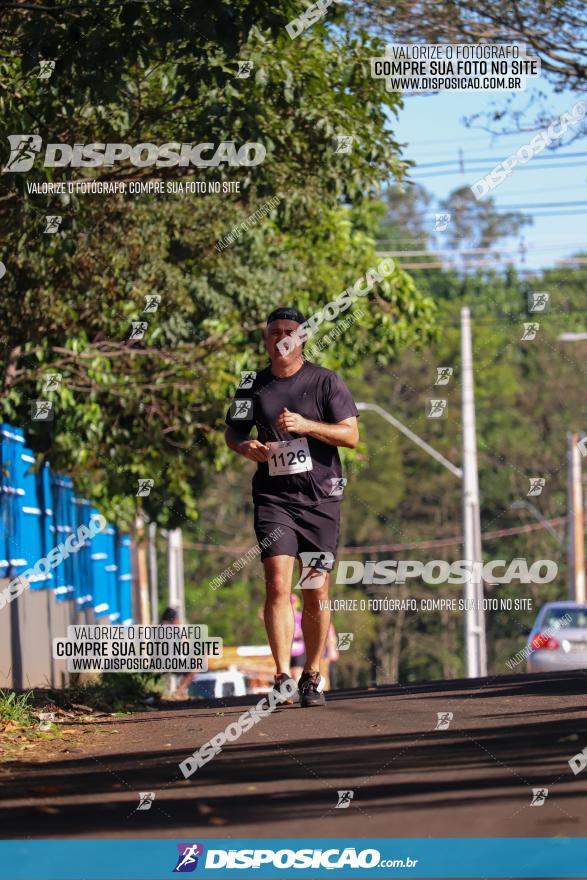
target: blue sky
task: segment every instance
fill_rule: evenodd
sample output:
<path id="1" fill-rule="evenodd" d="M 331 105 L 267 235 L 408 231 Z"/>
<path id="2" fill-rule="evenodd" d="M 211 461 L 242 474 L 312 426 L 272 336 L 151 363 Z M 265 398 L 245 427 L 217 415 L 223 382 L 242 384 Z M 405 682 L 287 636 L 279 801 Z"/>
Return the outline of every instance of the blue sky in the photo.
<path id="1" fill-rule="evenodd" d="M 452 190 L 460 186 L 472 184 L 495 165 L 531 139 L 532 133 L 495 136 L 479 128 L 466 128 L 464 118 L 486 109 L 496 100 L 503 107 L 508 93 L 484 92 L 445 92 L 440 94 L 406 96 L 404 108 L 393 123 L 394 134 L 400 142 L 405 143 L 404 156 L 418 163 L 411 173 L 412 179 L 423 185 L 437 198 L 444 198 Z M 573 158 L 567 154 L 587 151 L 587 138 L 583 137 L 555 151 L 566 158 L 543 159 L 553 151 L 545 150 L 524 166 L 515 168 L 512 174 L 490 194 L 498 206 L 577 201 L 587 201 L 587 163 L 584 157 Z M 538 209 L 556 216 L 535 216 L 534 225 L 524 227 L 522 233 L 527 250 L 524 263 L 518 251 L 520 239 L 505 241 L 501 246 L 510 253 L 514 263 L 520 270 L 552 266 L 559 260 L 587 247 L 587 204 L 583 206 Z M 567 92 L 560 95 L 550 94 L 549 105 L 554 117 L 570 109 L 581 96 Z M 432 172 L 449 170 L 449 166 L 427 169 L 419 168 L 420 164 L 458 159 L 460 148 L 463 152 L 465 173 L 460 173 L 457 165 L 450 166 L 455 173 L 432 177 Z M 480 157 L 490 157 L 486 162 L 473 164 L 471 160 Z M 527 98 L 527 93 L 517 98 L 524 102 Z M 406 242 L 405 248 L 414 249 L 414 245 Z M 576 212 L 572 214 L 562 214 L 564 210 Z M 523 212 L 533 215 L 532 209 Z"/>

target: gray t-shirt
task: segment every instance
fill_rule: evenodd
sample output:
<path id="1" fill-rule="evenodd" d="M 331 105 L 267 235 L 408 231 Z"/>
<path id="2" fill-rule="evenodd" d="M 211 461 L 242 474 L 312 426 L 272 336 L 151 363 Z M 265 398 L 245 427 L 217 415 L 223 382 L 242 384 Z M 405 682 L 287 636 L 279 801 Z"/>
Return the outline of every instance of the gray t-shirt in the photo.
<path id="1" fill-rule="evenodd" d="M 246 437 L 256 426 L 258 439 L 263 443 L 297 439 L 300 435 L 279 430 L 275 425 L 275 421 L 285 408 L 311 420 L 333 424 L 359 414 L 350 392 L 341 378 L 334 372 L 304 360 L 303 366 L 293 375 L 285 378 L 274 377 L 269 366 L 254 377 L 242 381 L 226 417 L 226 424 Z M 270 475 L 268 462 L 259 462 L 252 483 L 254 504 L 272 502 L 293 504 L 302 507 L 311 507 L 324 503 L 340 503 L 343 487 L 341 464 L 337 448 L 305 434 L 313 469 L 295 473 Z M 294 452 L 285 449 L 277 454 L 277 464 L 283 466 L 296 459 Z M 305 463 L 307 459 L 304 452 L 297 451 L 297 455 Z"/>

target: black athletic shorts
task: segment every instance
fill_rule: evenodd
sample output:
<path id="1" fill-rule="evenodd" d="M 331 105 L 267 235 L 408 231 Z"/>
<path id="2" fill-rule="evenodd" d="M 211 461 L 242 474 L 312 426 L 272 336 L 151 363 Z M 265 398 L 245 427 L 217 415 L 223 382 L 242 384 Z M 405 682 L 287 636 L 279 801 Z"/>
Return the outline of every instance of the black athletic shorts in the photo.
<path id="1" fill-rule="evenodd" d="M 301 558 L 305 567 L 328 571 L 333 569 L 339 538 L 340 502 L 329 502 L 312 507 L 303 508 L 292 505 L 283 506 L 269 502 L 255 505 L 254 526 L 263 559 L 271 556 L 284 555 Z"/>

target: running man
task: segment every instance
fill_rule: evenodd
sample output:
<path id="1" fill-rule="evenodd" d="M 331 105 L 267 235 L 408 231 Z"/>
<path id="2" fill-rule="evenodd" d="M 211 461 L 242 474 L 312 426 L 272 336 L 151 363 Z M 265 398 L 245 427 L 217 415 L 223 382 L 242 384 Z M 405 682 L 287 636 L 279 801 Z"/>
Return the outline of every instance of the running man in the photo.
<path id="1" fill-rule="evenodd" d="M 226 419 L 226 443 L 235 452 L 258 464 L 252 483 L 255 533 L 262 550 L 266 589 L 264 621 L 276 668 L 275 686 L 278 690 L 289 677 L 294 618 L 290 599 L 294 562 L 305 557 L 302 628 L 306 651 L 304 667 L 298 685 L 301 707 L 324 706 L 323 681 L 319 666 L 330 624 L 330 611 L 319 606 L 328 598 L 329 577 L 338 545 L 342 474 L 337 446 L 355 448 L 358 442 L 358 411 L 347 387 L 338 374 L 304 360 L 302 343 L 298 341 L 283 354 L 278 346 L 281 340 L 293 335 L 305 318 L 296 308 L 278 308 L 268 316 L 264 338 L 271 365 L 258 374 L 245 374 Z M 279 537 L 262 542 L 276 529 Z M 254 426 L 257 433 L 256 439 L 250 436 Z"/>

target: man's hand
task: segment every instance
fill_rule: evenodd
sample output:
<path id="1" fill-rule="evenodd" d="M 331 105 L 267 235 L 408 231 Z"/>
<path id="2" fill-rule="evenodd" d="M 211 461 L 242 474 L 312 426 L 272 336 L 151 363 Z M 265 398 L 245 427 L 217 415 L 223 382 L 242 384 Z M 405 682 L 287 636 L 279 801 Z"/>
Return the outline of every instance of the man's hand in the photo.
<path id="1" fill-rule="evenodd" d="M 245 457 L 256 462 L 264 462 L 268 460 L 270 449 L 268 446 L 255 439 L 250 439 L 241 442 L 238 447 L 238 452 Z"/>
<path id="2" fill-rule="evenodd" d="M 275 424 L 278 429 L 289 433 L 304 434 L 308 432 L 310 425 L 309 421 L 300 415 L 299 414 L 291 412 L 285 407 L 276 420 Z"/>

